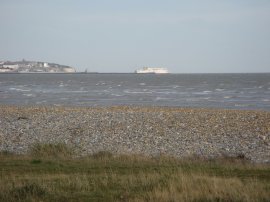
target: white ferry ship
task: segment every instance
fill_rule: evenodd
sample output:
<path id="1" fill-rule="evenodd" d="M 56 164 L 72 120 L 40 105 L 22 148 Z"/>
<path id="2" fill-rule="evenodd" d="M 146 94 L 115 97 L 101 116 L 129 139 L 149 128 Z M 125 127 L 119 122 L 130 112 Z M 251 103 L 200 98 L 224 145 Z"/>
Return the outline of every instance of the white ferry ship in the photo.
<path id="1" fill-rule="evenodd" d="M 169 73 L 168 69 L 164 68 L 156 68 L 144 67 L 141 69 L 139 69 L 134 72 L 137 73 L 148 73 L 161 74 L 165 74 Z"/>

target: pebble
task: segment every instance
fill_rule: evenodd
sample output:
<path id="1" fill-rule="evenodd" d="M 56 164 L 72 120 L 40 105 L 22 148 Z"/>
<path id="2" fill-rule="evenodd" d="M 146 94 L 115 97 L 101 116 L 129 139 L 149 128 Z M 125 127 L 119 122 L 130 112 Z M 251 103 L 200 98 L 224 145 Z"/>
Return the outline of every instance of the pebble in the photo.
<path id="1" fill-rule="evenodd" d="M 7 151 L 22 154 L 26 153 L 32 144 L 39 143 L 65 143 L 74 148 L 78 155 L 86 155 L 102 151 L 107 151 L 117 154 L 141 154 L 149 156 L 153 156 L 161 154 L 180 158 L 192 156 L 198 156 L 208 158 L 227 156 L 234 157 L 242 155 L 246 158 L 254 162 L 261 163 L 270 163 L 270 112 L 264 111 L 212 109 L 183 108 L 173 107 L 138 107 L 128 106 L 106 107 L 93 107 L 19 106 L 0 106 L 0 151 Z"/>

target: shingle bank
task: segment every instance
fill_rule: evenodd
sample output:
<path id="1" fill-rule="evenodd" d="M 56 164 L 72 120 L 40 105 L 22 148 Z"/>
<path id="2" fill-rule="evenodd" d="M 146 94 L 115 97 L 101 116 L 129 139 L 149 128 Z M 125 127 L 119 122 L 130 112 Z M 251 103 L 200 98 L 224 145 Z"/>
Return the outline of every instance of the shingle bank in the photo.
<path id="1" fill-rule="evenodd" d="M 255 162 L 259 162 L 270 163 L 270 112 L 256 111 L 227 110 L 213 109 L 197 109 L 162 107 L 100 107 L 96 108 L 68 107 L 26 107 L 0 106 L 0 150 L 18 153 L 26 153 L 30 146 L 36 143 L 65 143 L 71 146 L 81 155 L 85 155 L 101 151 L 109 151 L 113 153 L 137 153 L 147 155 L 159 155 L 161 154 L 178 157 L 185 157 L 194 155 L 209 158 L 221 156 L 243 156 Z"/>

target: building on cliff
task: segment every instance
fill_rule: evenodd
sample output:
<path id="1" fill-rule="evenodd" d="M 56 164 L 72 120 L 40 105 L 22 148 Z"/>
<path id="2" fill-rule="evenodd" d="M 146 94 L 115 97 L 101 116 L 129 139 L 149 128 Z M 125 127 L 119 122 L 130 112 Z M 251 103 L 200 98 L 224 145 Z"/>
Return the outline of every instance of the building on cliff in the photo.
<path id="1" fill-rule="evenodd" d="M 23 61 L 12 62 L 8 61 L 4 61 L 0 62 L 0 73 L 47 73 L 74 73 L 76 72 L 75 68 L 69 66 L 57 64 L 55 63 L 42 62 L 32 61 L 21 60 Z"/>

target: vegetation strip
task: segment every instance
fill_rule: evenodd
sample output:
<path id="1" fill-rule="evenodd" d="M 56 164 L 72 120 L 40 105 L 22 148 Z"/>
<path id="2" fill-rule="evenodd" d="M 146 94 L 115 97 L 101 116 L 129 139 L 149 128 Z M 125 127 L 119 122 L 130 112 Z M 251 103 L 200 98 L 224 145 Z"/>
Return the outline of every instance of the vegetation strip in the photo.
<path id="1" fill-rule="evenodd" d="M 73 150 L 66 145 L 53 145 L 34 145 L 27 155 L 19 155 L 3 152 L 0 155 L 0 201 L 119 201 L 267 201 L 270 197 L 270 167 L 266 164 L 254 164 L 244 159 L 238 158 L 222 158 L 209 160 L 199 159 L 189 159 L 181 160 L 170 157 L 163 156 L 155 157 L 147 157 L 139 155 L 114 155 L 108 152 L 100 152 L 89 156 L 81 157 L 74 156 Z M 38 149 L 39 153 L 32 153 Z"/>

